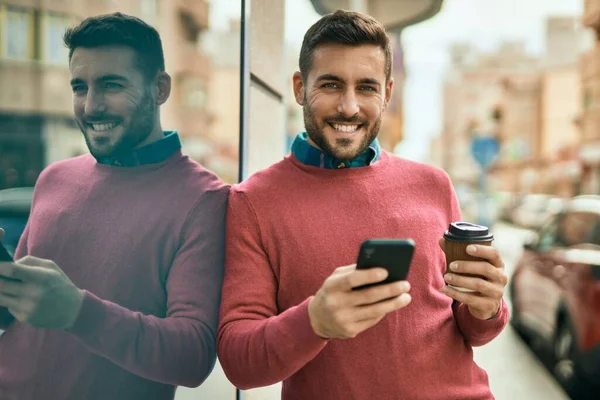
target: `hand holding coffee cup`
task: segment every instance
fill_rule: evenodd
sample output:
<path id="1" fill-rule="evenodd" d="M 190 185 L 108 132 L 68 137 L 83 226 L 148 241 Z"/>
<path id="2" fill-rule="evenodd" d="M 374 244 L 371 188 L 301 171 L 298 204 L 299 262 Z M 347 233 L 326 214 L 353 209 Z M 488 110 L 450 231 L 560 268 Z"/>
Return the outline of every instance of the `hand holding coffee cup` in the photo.
<path id="1" fill-rule="evenodd" d="M 466 222 L 452 222 L 441 240 L 440 244 L 446 255 L 447 270 L 444 279 L 448 285 L 441 288 L 448 296 L 468 306 L 471 314 L 480 319 L 487 319 L 494 316 L 499 309 L 508 279 L 504 271 L 504 264 L 497 250 L 491 246 L 493 236 L 487 227 Z"/>
<path id="2" fill-rule="evenodd" d="M 474 244 L 484 246 L 490 246 L 494 238 L 487 227 L 466 222 L 454 222 L 450 224 L 449 228 L 444 235 L 444 251 L 446 255 L 446 260 L 447 272 L 450 272 L 450 264 L 456 261 L 487 261 L 483 258 L 474 256 L 467 252 L 467 246 Z M 456 285 L 448 284 L 450 287 L 463 292 L 475 292 L 476 290 Z M 477 277 L 477 275 L 469 274 L 465 272 L 453 271 L 457 274 L 469 277 Z"/>

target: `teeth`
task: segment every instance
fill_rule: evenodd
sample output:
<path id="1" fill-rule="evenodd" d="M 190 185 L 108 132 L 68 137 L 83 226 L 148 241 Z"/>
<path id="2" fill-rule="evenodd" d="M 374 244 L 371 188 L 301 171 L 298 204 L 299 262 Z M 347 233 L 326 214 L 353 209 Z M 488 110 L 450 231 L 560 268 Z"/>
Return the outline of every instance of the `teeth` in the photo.
<path id="1" fill-rule="evenodd" d="M 118 124 L 114 123 L 103 123 L 101 124 L 92 124 L 92 128 L 96 131 L 105 131 L 109 130 L 113 128 Z"/>
<path id="2" fill-rule="evenodd" d="M 346 125 L 336 124 L 332 124 L 335 129 L 342 132 L 349 133 L 355 132 L 358 128 L 358 125 Z"/>

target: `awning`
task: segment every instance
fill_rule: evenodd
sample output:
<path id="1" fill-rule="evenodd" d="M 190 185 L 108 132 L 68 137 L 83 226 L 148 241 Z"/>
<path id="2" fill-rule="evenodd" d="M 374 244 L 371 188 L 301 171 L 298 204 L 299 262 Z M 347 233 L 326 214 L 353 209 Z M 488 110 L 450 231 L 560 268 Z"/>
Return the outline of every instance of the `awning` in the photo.
<path id="1" fill-rule="evenodd" d="M 340 9 L 359 11 L 367 13 L 383 24 L 388 31 L 399 31 L 406 27 L 423 21 L 432 17 L 440 11 L 443 0 L 310 0 L 318 14 L 324 15 Z"/>

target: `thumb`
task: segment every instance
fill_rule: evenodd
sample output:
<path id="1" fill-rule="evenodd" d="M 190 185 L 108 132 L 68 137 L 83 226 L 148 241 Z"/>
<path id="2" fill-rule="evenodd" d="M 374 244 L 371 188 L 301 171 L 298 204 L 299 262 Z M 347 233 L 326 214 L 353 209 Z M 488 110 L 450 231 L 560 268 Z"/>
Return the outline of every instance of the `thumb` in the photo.
<path id="1" fill-rule="evenodd" d="M 445 249 L 445 240 L 442 236 L 442 238 L 440 238 L 438 242 L 439 246 L 442 250 L 443 252 Z"/>
<path id="2" fill-rule="evenodd" d="M 4 237 L 5 233 L 5 232 L 1 227 L 0 230 L 0 241 L 2 241 Z"/>

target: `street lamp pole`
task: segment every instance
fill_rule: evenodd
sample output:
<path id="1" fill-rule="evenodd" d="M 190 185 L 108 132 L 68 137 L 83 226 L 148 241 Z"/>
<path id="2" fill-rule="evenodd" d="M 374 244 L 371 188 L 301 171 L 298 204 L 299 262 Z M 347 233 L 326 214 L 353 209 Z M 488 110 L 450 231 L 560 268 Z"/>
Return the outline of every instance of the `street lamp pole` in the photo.
<path id="1" fill-rule="evenodd" d="M 488 187 L 488 177 L 489 169 L 498 155 L 500 148 L 498 140 L 493 135 L 486 136 L 474 135 L 471 141 L 471 154 L 479 166 L 480 168 L 479 183 L 480 195 L 479 208 L 478 223 L 486 226 L 490 226 L 492 221 L 491 220 L 488 207 L 489 198 Z"/>

